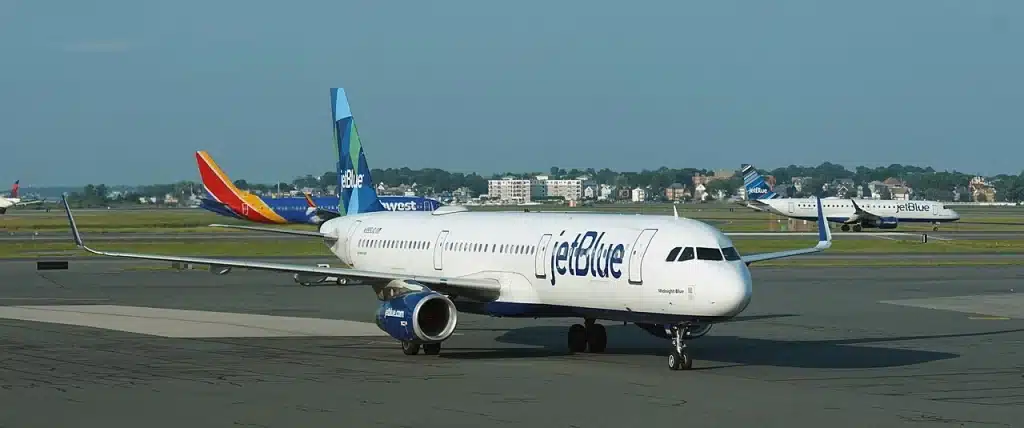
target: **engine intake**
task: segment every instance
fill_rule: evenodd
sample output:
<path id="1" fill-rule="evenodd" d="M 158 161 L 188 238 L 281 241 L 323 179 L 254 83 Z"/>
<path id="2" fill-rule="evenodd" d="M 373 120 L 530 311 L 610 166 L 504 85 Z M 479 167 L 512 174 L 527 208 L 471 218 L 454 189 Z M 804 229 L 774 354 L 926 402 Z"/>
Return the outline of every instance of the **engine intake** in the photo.
<path id="1" fill-rule="evenodd" d="M 376 314 L 376 322 L 379 328 L 397 340 L 405 342 L 424 343 L 438 343 L 447 339 L 453 334 L 457 324 L 458 312 L 453 302 L 442 294 L 429 290 L 402 294 L 386 301 L 381 305 Z"/>

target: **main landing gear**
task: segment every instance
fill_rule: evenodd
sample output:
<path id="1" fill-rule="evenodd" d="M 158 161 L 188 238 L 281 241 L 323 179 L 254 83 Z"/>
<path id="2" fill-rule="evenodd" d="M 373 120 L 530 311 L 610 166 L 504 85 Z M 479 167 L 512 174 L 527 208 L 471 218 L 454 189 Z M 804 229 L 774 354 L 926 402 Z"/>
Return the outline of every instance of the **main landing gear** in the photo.
<path id="1" fill-rule="evenodd" d="M 859 224 L 853 224 L 852 228 L 854 232 L 858 232 L 862 231 L 862 226 Z M 846 232 L 850 231 L 851 227 L 851 225 L 847 224 L 843 224 L 841 227 L 841 231 Z"/>
<path id="2" fill-rule="evenodd" d="M 409 341 L 402 341 L 401 344 L 404 355 L 417 355 L 422 347 L 422 349 L 425 355 L 439 355 L 441 348 L 441 343 L 428 343 L 422 344 Z"/>
<path id="3" fill-rule="evenodd" d="M 692 368 L 692 360 L 686 351 L 686 347 L 685 338 L 690 336 L 689 326 L 674 326 L 670 328 L 673 346 L 668 358 L 668 365 L 671 370 L 688 370 Z"/>
<path id="4" fill-rule="evenodd" d="M 600 353 L 605 351 L 607 343 L 607 336 L 606 331 L 603 325 L 597 324 L 595 319 L 585 319 L 584 325 L 575 324 L 570 327 L 568 333 L 568 346 L 570 351 L 575 353 L 587 351 L 589 346 L 589 352 L 594 353 Z"/>

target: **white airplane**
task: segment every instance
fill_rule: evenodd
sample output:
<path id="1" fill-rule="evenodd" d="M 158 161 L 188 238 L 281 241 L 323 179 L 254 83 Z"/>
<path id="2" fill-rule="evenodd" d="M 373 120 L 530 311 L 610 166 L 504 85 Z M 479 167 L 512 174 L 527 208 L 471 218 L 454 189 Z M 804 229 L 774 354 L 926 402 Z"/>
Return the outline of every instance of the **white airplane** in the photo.
<path id="1" fill-rule="evenodd" d="M 845 232 L 851 230 L 859 233 L 863 228 L 896 229 L 899 223 L 933 223 L 933 230 L 937 231 L 940 223 L 952 222 L 960 220 L 960 215 L 940 202 L 930 201 L 909 201 L 825 198 L 822 204 L 827 221 L 841 223 L 841 230 Z M 752 164 L 743 165 L 742 171 L 747 198 L 747 206 L 756 210 L 770 212 L 794 219 L 813 220 L 817 218 L 815 198 L 784 198 L 774 192 Z"/>
<path id="2" fill-rule="evenodd" d="M 35 200 L 25 201 L 18 197 L 20 180 L 16 180 L 13 185 L 9 197 L 0 197 L 0 214 L 5 214 L 8 209 L 15 206 L 21 206 L 35 204 L 44 202 L 40 200 Z"/>
<path id="3" fill-rule="evenodd" d="M 337 277 L 372 286 L 381 304 L 375 316 L 378 327 L 400 343 L 405 354 L 437 354 L 457 327 L 459 312 L 505 317 L 567 317 L 584 319 L 569 328 L 567 342 L 571 352 L 603 352 L 608 344 L 605 329 L 597 320 L 634 323 L 648 332 L 673 342 L 668 362 L 671 370 L 690 369 L 693 363 L 686 350 L 686 341 L 705 335 L 714 323 L 728 321 L 743 311 L 751 302 L 752 286 L 748 264 L 823 251 L 831 246 L 831 234 L 819 209 L 819 242 L 812 248 L 741 256 L 727 235 L 706 223 L 678 217 L 599 214 L 499 212 L 469 212 L 465 207 L 445 206 L 431 212 L 398 212 L 385 210 L 379 202 L 343 89 L 331 89 L 336 138 L 343 174 L 339 178 L 343 215 L 322 223 L 317 232 L 246 226 L 221 226 L 323 238 L 332 253 L 351 268 L 323 267 L 253 261 L 98 251 L 85 246 L 65 198 L 65 207 L 76 246 L 103 256 L 209 265 L 217 275 L 239 268 L 286 272 L 309 277 Z"/>

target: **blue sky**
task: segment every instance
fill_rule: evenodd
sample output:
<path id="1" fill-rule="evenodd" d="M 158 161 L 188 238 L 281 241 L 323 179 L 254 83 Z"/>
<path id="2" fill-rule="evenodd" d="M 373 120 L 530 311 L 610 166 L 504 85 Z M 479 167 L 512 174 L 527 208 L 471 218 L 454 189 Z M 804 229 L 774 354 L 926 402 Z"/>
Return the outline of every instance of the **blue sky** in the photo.
<path id="1" fill-rule="evenodd" d="M 265 182 L 333 169 L 328 87 L 346 87 L 372 167 L 435 167 L 464 172 L 545 171 L 551 166 L 629 170 L 677 167 L 733 168 L 750 161 L 763 168 L 830 161 L 847 165 L 914 164 L 986 174 L 1024 170 L 1024 54 L 1024 2 L 911 0 L 858 2 L 817 0 L 737 1 L 543 1 L 491 2 L 472 0 L 361 2 L 302 0 L 288 2 L 95 0 L 0 0 L 0 107 L 5 181 L 20 178 L 25 185 L 127 184 L 198 180 L 193 151 L 207 149 L 233 177 Z"/>

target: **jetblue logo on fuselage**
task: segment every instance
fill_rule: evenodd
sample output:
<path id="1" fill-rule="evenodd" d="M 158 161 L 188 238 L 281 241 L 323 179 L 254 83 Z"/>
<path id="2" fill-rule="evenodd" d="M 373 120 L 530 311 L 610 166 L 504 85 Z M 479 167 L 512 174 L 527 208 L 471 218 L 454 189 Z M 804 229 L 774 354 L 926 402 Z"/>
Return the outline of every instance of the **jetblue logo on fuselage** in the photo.
<path id="1" fill-rule="evenodd" d="M 417 209 L 415 201 L 409 201 L 407 202 L 382 202 L 382 205 L 387 209 L 393 211 L 414 211 Z"/>
<path id="2" fill-rule="evenodd" d="M 915 212 L 930 211 L 931 205 L 927 204 L 905 203 L 907 204 L 896 205 L 896 213 L 905 212 Z"/>
<path id="3" fill-rule="evenodd" d="M 405 315 L 403 310 L 396 310 L 391 308 L 387 308 L 384 313 L 385 317 L 389 317 L 404 318 Z"/>
<path id="4" fill-rule="evenodd" d="M 625 245 L 602 242 L 605 232 L 588 231 L 582 234 L 577 234 L 573 241 L 559 242 L 555 240 L 551 252 L 551 285 L 555 285 L 557 276 L 575 276 L 579 277 L 620 278 L 622 274 L 621 267 L 625 253 Z M 564 235 L 564 230 L 559 236 Z"/>
<path id="5" fill-rule="evenodd" d="M 750 189 L 749 188 L 749 193 L 768 193 L 768 190 L 764 188 L 758 187 L 754 187 Z"/>
<path id="6" fill-rule="evenodd" d="M 364 176 L 363 174 L 355 174 L 352 169 L 348 169 L 343 172 L 341 184 L 342 188 L 360 188 L 363 186 Z"/>

